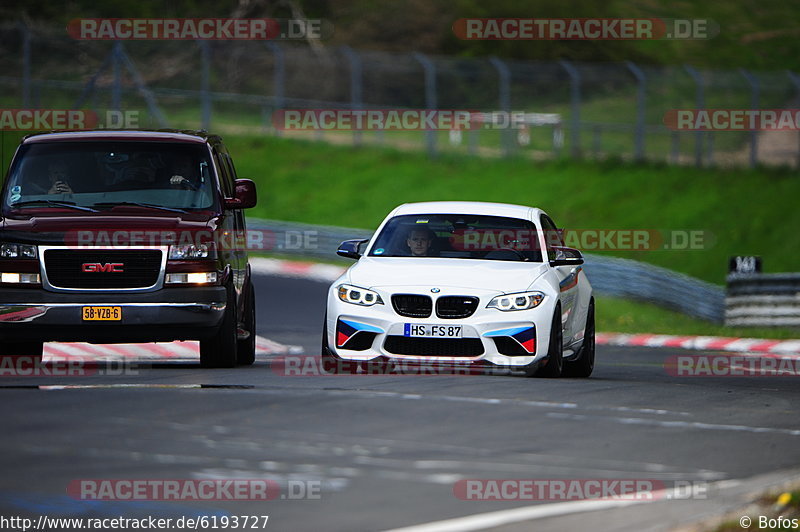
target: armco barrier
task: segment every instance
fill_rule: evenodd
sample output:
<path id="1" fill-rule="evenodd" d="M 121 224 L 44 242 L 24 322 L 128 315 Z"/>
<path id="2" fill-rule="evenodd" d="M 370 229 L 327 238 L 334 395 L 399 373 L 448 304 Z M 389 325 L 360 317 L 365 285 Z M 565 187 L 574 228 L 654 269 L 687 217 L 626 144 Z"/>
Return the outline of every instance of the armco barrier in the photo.
<path id="1" fill-rule="evenodd" d="M 687 315 L 718 323 L 723 322 L 725 293 L 722 287 L 667 269 L 628 259 L 585 254 L 585 268 L 595 291 L 600 294 L 633 299 L 648 302 L 680 312 Z"/>
<path id="2" fill-rule="evenodd" d="M 725 307 L 725 292 L 723 288 L 673 271 L 632 260 L 585 254 L 585 269 L 596 292 L 605 295 L 628 298 L 648 302 L 695 317 L 719 323 L 723 322 Z M 252 230 L 268 230 L 276 234 L 275 247 L 270 252 L 300 257 L 330 260 L 335 259 L 338 246 L 343 240 L 372 237 L 372 231 L 367 230 L 251 218 L 247 219 L 248 228 Z M 313 245 L 300 245 L 302 235 L 313 235 Z"/>
<path id="3" fill-rule="evenodd" d="M 747 274 L 732 273 L 727 278 L 727 294 L 725 300 L 725 324 L 729 326 L 759 326 L 792 327 L 800 326 L 800 274 L 792 273 L 762 274 L 763 273 Z"/>

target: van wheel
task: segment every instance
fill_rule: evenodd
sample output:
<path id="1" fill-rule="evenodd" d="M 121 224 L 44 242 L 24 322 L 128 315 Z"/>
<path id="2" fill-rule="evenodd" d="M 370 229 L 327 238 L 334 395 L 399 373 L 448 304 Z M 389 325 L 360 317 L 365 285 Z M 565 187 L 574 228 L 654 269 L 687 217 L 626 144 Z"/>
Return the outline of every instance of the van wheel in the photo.
<path id="1" fill-rule="evenodd" d="M 21 357 L 25 357 L 30 358 L 36 361 L 41 361 L 43 354 L 43 342 L 39 341 L 27 341 L 25 342 L 6 342 L 0 343 L 0 358 L 15 359 Z"/>
<path id="2" fill-rule="evenodd" d="M 235 367 L 237 360 L 237 329 L 235 292 L 230 284 L 227 291 L 226 306 L 222 322 L 215 333 L 211 338 L 200 341 L 200 356 L 201 366 L 207 368 L 230 368 Z"/>
<path id="3" fill-rule="evenodd" d="M 238 340 L 237 351 L 237 363 L 241 365 L 252 365 L 255 360 L 256 338 L 256 308 L 254 287 L 251 279 L 245 300 L 244 316 L 242 321 L 244 329 L 250 333 L 249 338 L 242 340 Z"/>

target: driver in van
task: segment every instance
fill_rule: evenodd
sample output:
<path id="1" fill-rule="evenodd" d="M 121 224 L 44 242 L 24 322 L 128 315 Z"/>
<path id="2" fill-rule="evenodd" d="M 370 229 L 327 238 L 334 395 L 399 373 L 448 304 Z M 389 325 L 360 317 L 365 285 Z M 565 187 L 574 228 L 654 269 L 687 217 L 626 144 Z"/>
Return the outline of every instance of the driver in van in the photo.
<path id="1" fill-rule="evenodd" d="M 175 158 L 173 166 L 173 174 L 170 178 L 169 182 L 172 187 L 197 190 L 197 175 L 198 173 L 193 164 L 192 157 L 185 155 L 180 155 Z"/>
<path id="2" fill-rule="evenodd" d="M 59 161 L 53 161 L 48 166 L 48 178 L 50 187 L 47 192 L 49 194 L 74 193 L 69 183 L 69 177 L 66 164 Z"/>

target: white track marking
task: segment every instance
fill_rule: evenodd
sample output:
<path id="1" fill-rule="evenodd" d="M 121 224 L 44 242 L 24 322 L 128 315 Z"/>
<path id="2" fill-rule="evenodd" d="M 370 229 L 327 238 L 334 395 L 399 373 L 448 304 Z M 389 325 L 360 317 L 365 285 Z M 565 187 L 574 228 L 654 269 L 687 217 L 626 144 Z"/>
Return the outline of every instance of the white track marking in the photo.
<path id="1" fill-rule="evenodd" d="M 649 493 L 653 498 L 629 499 L 623 500 L 605 499 L 572 501 L 534 505 L 467 516 L 389 530 L 385 532 L 464 532 L 488 529 L 515 523 L 552 517 L 617 508 L 672 499 L 683 496 L 684 488 L 664 490 Z M 733 487 L 740 485 L 740 481 L 725 480 L 708 486 L 719 488 Z"/>
<path id="2" fill-rule="evenodd" d="M 757 433 L 780 434 L 790 436 L 800 436 L 800 430 L 768 427 L 754 427 L 742 425 L 720 424 L 708 423 L 692 421 L 680 421 L 676 420 L 672 421 L 655 419 L 635 418 L 607 417 L 589 416 L 577 414 L 559 413 L 547 413 L 547 417 L 555 419 L 563 419 L 580 421 L 597 420 L 605 420 L 621 424 L 632 425 L 639 425 L 656 426 L 666 428 L 709 430 L 741 432 Z"/>

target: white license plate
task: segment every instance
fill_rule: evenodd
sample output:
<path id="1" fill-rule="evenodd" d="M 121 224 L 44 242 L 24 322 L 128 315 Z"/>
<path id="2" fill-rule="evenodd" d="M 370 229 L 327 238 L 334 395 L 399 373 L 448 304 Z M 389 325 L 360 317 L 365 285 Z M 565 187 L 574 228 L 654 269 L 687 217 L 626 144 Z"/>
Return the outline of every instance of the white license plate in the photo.
<path id="1" fill-rule="evenodd" d="M 404 326 L 404 336 L 409 337 L 449 338 L 462 338 L 462 325 L 444 325 L 422 324 L 416 324 L 406 323 Z"/>

